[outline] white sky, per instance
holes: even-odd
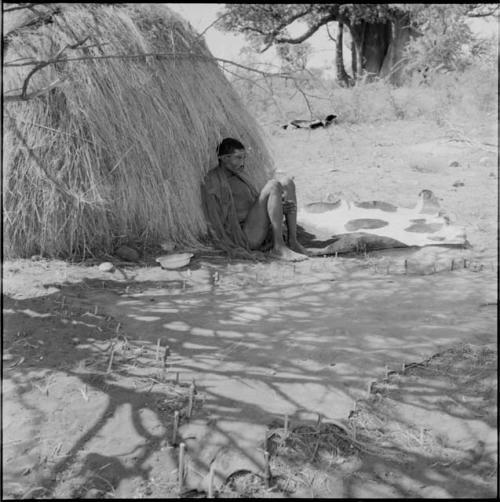
[[[190,22],[194,29],[199,33],[203,32],[207,27],[217,19],[217,13],[223,11],[224,4],[206,3],[167,3],[166,5],[172,10],[178,13],[185,19]],[[248,44],[244,36],[219,31],[212,27],[203,35],[212,54],[216,57],[237,61],[241,58],[239,54],[241,49]],[[334,61],[335,47],[333,42],[329,39],[325,28],[323,27],[307,41],[313,46],[313,53],[310,58],[310,66],[319,67],[330,67]],[[272,47],[258,59],[267,62],[276,62],[274,49]],[[301,30],[299,25],[295,30],[291,30],[291,34],[300,34]],[[331,35],[335,36],[335,29]]]
[[[224,4],[208,3],[167,3],[166,5],[172,10],[178,13],[185,19],[190,22],[194,29],[199,33],[203,32],[207,27],[217,19],[219,13],[223,11]],[[205,34],[205,39],[209,49],[215,57],[233,60],[237,62],[241,60],[240,51],[247,43],[244,36],[219,31],[212,27]],[[309,59],[309,66],[331,69],[334,64],[335,45],[329,38],[326,30],[323,26],[307,41],[312,47],[312,53]],[[498,22],[494,19],[472,19],[469,23],[474,32],[489,36],[494,34],[498,35]],[[260,56],[260,61],[277,63],[274,49],[270,48],[267,52]],[[299,23],[290,30],[292,35],[297,35],[303,32]],[[346,67],[349,63],[350,57],[349,51],[344,50]],[[336,26],[329,31],[336,37]],[[347,41],[345,36],[343,41]]]

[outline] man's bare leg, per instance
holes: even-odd
[[[289,261],[297,261],[306,259],[307,257],[292,250],[287,247],[283,239],[282,185],[276,180],[271,180],[263,188],[256,202],[249,212],[243,228],[249,242],[251,249],[258,249],[265,240],[270,224],[273,232],[273,247],[271,254],[277,258]]]
[[[310,254],[297,240],[297,211],[291,211],[286,214],[285,217],[288,230],[288,245],[292,250],[302,254]],[[297,207],[297,202],[295,184],[292,178],[287,177],[280,180],[280,184],[282,185],[284,193],[284,198],[295,203],[295,208]]]

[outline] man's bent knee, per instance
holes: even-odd
[[[261,196],[267,196],[273,193],[278,195],[280,197],[283,192],[283,187],[279,181],[275,180],[269,180],[264,187],[261,192]]]
[[[295,185],[293,177],[287,176],[286,177],[280,178],[279,183],[285,188],[291,186],[291,187],[295,187]]]
[[[281,179],[280,178],[279,182],[281,185],[283,190],[282,193],[284,194],[285,198],[289,198],[290,196],[293,198],[295,194],[295,185],[294,181],[292,177],[285,177]]]

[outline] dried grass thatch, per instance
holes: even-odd
[[[7,47],[4,56],[4,251],[8,257],[24,257],[37,254],[53,257],[73,258],[112,252],[114,247],[125,242],[148,247],[166,241],[180,246],[203,247],[206,225],[201,206],[200,186],[207,171],[216,165],[216,146],[222,137],[238,137],[248,148],[248,170],[257,187],[261,187],[272,173],[272,160],[255,121],[244,108],[237,95],[200,37],[193,32],[189,25],[160,4],[44,4],[35,6],[30,18],[9,24],[9,12],[5,13]],[[27,76],[34,66],[11,66],[29,61],[48,61],[59,53],[60,62],[43,67],[34,73],[25,89],[26,100],[12,100],[13,95],[20,95]]]

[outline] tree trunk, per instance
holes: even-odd
[[[393,21],[389,21],[382,23],[368,23],[363,21],[349,26],[354,46],[353,52],[357,52],[357,70],[359,74],[366,74],[368,82],[376,77],[384,77],[389,76],[390,82],[397,85],[401,84],[401,75],[404,65],[402,60],[404,48],[412,36],[417,36],[409,25],[409,20],[406,15]]]
[[[367,74],[368,80],[372,80],[374,77],[381,76],[382,67],[390,45],[392,34],[391,22],[379,23],[369,23],[362,21],[350,27],[353,40],[357,51],[360,56],[360,68],[361,72]]]
[[[347,73],[345,69],[343,58],[343,29],[344,23],[338,20],[338,28],[336,44],[336,64],[337,80],[340,85],[348,87],[353,84],[353,80]]]
[[[357,79],[358,73],[358,57],[356,47],[354,41],[355,40],[351,40],[351,62],[352,76],[354,81],[358,80]]]
[[[381,70],[381,76],[389,76],[389,81],[395,85],[402,85],[402,76],[405,63],[403,59],[404,50],[406,45],[410,40],[412,38],[417,36],[417,33],[410,26],[409,18],[405,16],[395,20],[392,25],[392,33],[391,42]]]

